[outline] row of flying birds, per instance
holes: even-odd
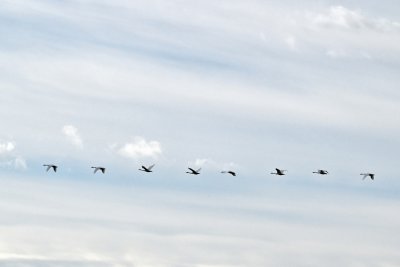
[[[52,170],[57,173],[58,166],[53,164],[43,164],[45,165],[42,165],[46,167],[46,171]],[[143,166],[138,170],[141,171],[146,172],[148,173],[153,172],[152,168],[156,165],[155,164],[148,166]],[[98,171],[99,172],[105,173],[106,169],[105,167],[97,166],[92,166],[93,172],[95,175]],[[287,170],[283,170],[281,169],[275,168],[275,172],[271,172],[271,174],[282,176],[286,174]],[[199,175],[201,171],[201,168],[200,168],[196,170],[194,169],[189,167],[187,172],[186,173],[194,175]],[[363,176],[363,180],[368,177],[372,180],[374,180],[375,176],[375,174],[371,173],[360,173],[362,174],[359,174]],[[312,172],[315,174],[323,175],[327,175],[330,173],[326,170],[320,170],[322,169]],[[234,176],[238,175],[234,171],[230,170],[223,170],[225,171],[221,171],[221,173],[228,174]]]

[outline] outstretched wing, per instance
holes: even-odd
[[[46,169],[47,173],[52,167],[48,165]]]
[[[201,168],[200,167],[199,169],[195,171],[198,173],[201,171]]]
[[[152,165],[147,168],[149,171],[155,166],[155,164]]]
[[[194,169],[190,168],[188,168],[191,172],[195,173],[196,171]]]
[[[94,169],[94,174],[100,169],[97,167],[95,168]]]
[[[101,168],[102,173],[104,174],[105,172],[105,168]]]
[[[53,165],[52,167],[55,173],[56,171],[57,173],[57,167],[59,166],[55,166]]]
[[[360,175],[364,175],[363,176],[362,180],[364,180],[370,175],[366,174],[362,174]]]

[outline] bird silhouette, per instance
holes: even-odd
[[[328,173],[328,171],[324,170],[319,170],[312,173],[323,175],[327,175]]]
[[[53,169],[54,172],[58,172],[57,171],[58,166],[51,164],[43,164],[43,166],[47,167],[46,170],[47,173],[50,169]]]
[[[142,165],[141,168],[142,169],[138,169],[141,171],[146,172],[152,172],[152,168],[156,165],[154,164],[152,165],[151,165],[148,167],[146,167]]]
[[[94,169],[94,173],[93,171],[94,175],[97,171],[101,171],[104,175],[106,168],[104,167],[90,167]]]
[[[221,173],[225,173],[230,174],[233,176],[236,176],[236,173],[232,171],[221,171]]]
[[[371,173],[362,173],[359,175],[363,175],[363,178],[362,179],[364,180],[368,177],[370,177],[371,180],[374,180],[375,174]]]
[[[186,173],[195,175],[199,175],[201,170],[201,168],[200,168],[197,170],[191,169],[193,168],[187,168],[191,171],[190,172],[186,172]]]
[[[275,168],[276,172],[271,172],[271,174],[279,175],[280,176],[285,175],[286,170],[281,170],[277,168]]]

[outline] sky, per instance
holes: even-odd
[[[394,0],[312,0],[308,1],[170,0],[127,1],[123,0],[2,0],[0,4],[0,250],[0,267],[51,266],[72,267],[79,266],[142,267],[305,266],[394,267],[400,264],[398,153],[400,146],[400,74],[400,4]],[[42,164],[58,164],[58,173],[46,172]],[[276,167],[288,170],[286,176],[278,177],[270,174]],[[188,167],[203,168],[199,176],[185,174]],[[155,164],[153,173],[139,172],[139,166]],[[106,174],[93,174],[92,166],[105,166]],[[362,172],[376,173],[375,180],[362,179]],[[326,168],[330,175],[318,176],[311,172]],[[237,171],[237,177],[219,173],[224,170]]]

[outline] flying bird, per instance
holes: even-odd
[[[375,180],[374,179],[375,174],[369,173],[363,173],[359,174],[364,176],[363,177],[362,179],[364,180],[368,177],[370,177],[371,180]]]
[[[236,173],[232,171],[221,171],[221,173],[225,173],[230,174],[233,176],[236,176]]]
[[[104,167],[90,167],[94,169],[94,173],[93,171],[94,175],[97,171],[101,171],[104,175],[106,168]]]
[[[191,171],[190,172],[186,172],[186,173],[195,175],[199,175],[201,170],[201,168],[200,168],[197,170],[191,169],[193,168],[187,168]]]
[[[56,173],[58,166],[50,164],[43,164],[43,166],[47,167],[46,170],[47,173],[50,169],[53,169],[54,173],[55,171]]]
[[[280,176],[285,175],[286,170],[281,170],[277,168],[275,168],[276,172],[271,172],[271,174],[280,175]]]
[[[156,165],[154,164],[148,167],[146,167],[142,165],[141,168],[142,169],[138,169],[141,171],[146,172],[152,172],[152,168]]]
[[[319,170],[312,173],[323,175],[327,175],[328,173],[328,171],[324,170]]]

